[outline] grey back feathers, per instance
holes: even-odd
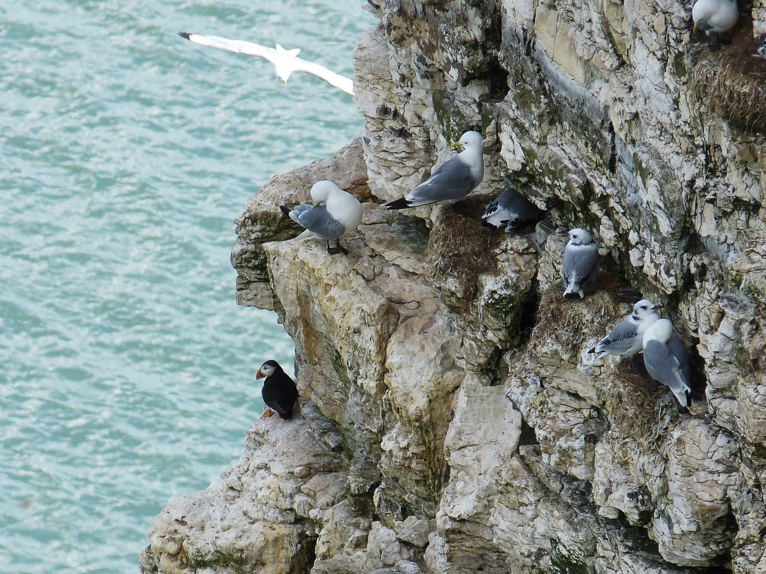
[[[648,373],[655,380],[669,387],[678,401],[683,406],[688,406],[691,393],[688,358],[687,350],[678,337],[674,334],[671,322],[666,319],[659,319],[649,326],[643,336],[643,345],[644,363]]]
[[[576,228],[569,231],[569,241],[565,248],[562,266],[562,276],[564,284],[564,297],[568,299],[583,298],[586,290],[590,287],[596,275],[598,262],[598,249],[590,233],[582,228]]]
[[[428,179],[417,186],[403,198],[384,204],[387,209],[401,209],[421,206],[437,202],[454,202],[464,198],[482,181],[484,169],[483,165],[482,136],[478,132],[470,131],[464,133],[458,141],[463,150],[436,168]]]
[[[610,333],[600,340],[591,351],[599,354],[597,359],[608,354],[612,354],[629,357],[634,355],[642,349],[644,331],[659,318],[658,307],[648,299],[643,299],[634,304],[632,312],[613,328]]]
[[[294,221],[321,239],[328,240],[336,239],[344,233],[345,229],[342,223],[332,218],[327,209],[326,205],[313,206],[305,204],[301,204],[291,210],[286,214]]]
[[[315,183],[311,190],[312,204],[301,204],[291,209],[284,206],[279,208],[294,221],[321,239],[328,241],[337,239],[344,234],[356,229],[361,221],[362,215],[362,205],[353,195],[338,188],[333,182],[322,180]]]
[[[488,204],[482,217],[482,224],[493,229],[505,228],[511,230],[529,223],[535,223],[542,219],[545,213],[514,189],[509,187]]]

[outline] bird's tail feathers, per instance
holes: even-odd
[[[407,199],[404,197],[384,204],[384,207],[390,210],[395,210],[408,208],[413,207]]]

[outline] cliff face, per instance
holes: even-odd
[[[297,378],[304,416],[289,422],[268,418],[252,427],[244,456],[205,491],[170,504],[155,521],[142,562],[142,573],[241,572],[712,572],[766,572],[764,484],[766,477],[766,317],[766,212],[764,205],[766,142],[755,126],[742,126],[730,102],[707,96],[711,78],[718,82],[727,48],[712,52],[690,33],[690,9],[682,2],[549,1],[459,2],[388,1],[375,8],[381,24],[359,41],[355,100],[366,120],[364,136],[333,158],[276,178],[258,193],[238,222],[238,242],[232,254],[240,303],[275,309],[296,345]],[[695,394],[691,409],[680,409],[668,389],[653,384],[628,361],[595,360],[587,352],[641,296],[661,304],[692,353]],[[399,198],[424,178],[435,161],[449,157],[448,142],[470,127],[485,134],[485,178],[471,198],[453,207],[424,207],[403,214],[384,211],[378,201]],[[346,241],[349,256],[330,256],[316,239],[302,237],[276,206],[303,201],[317,179],[332,179],[364,201],[364,222]],[[593,231],[602,249],[602,270],[595,293],[582,301],[563,301],[559,270],[565,229],[578,225]],[[546,211],[557,229],[543,245],[531,230],[510,234],[485,230],[477,222],[485,203],[511,183]],[[736,42],[752,42],[752,29],[764,31],[765,2],[744,5]]]

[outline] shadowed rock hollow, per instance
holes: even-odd
[[[766,369],[766,212],[764,205],[766,142],[762,133],[729,117],[732,108],[708,99],[703,84],[723,58],[692,35],[687,3],[598,1],[412,2],[370,3],[381,22],[360,40],[356,53],[355,99],[365,119],[364,136],[328,159],[275,178],[256,194],[237,223],[238,242],[232,254],[239,304],[275,309],[296,347],[296,376],[304,413],[294,421],[262,420],[249,431],[245,454],[206,490],[173,502],[157,517],[142,557],[142,573],[282,573],[555,572],[568,573],[765,572]],[[694,404],[682,410],[668,389],[652,383],[630,360],[594,359],[588,350],[643,295],[661,304],[693,356]],[[451,154],[448,143],[471,127],[484,133],[485,178],[469,199],[454,207],[434,206],[393,214],[379,204],[402,196]],[[359,230],[344,240],[349,256],[329,256],[322,242],[304,236],[277,208],[304,200],[317,179],[331,179],[363,201],[364,217]],[[588,227],[601,245],[602,270],[594,293],[582,301],[563,301],[559,267],[567,227]],[[544,209],[556,230],[542,247],[532,228],[506,235],[477,225],[483,204],[511,183]],[[740,32],[766,31],[764,1],[744,5]]]

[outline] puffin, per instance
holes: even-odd
[[[298,397],[298,392],[294,381],[285,373],[280,365],[275,360],[268,360],[261,365],[256,375],[256,379],[265,378],[262,390],[262,398],[267,407],[261,418],[272,416],[276,412],[282,419],[287,420],[292,419],[294,405]]]

